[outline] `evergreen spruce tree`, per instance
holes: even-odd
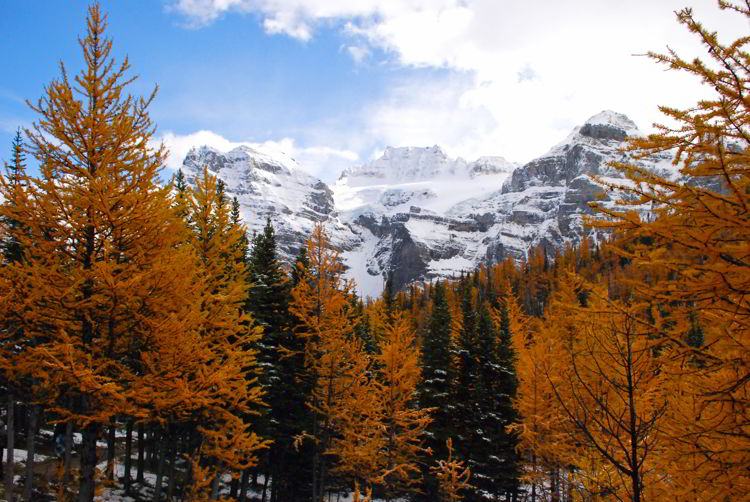
[[[236,196],[232,200],[230,218],[231,224],[239,229],[242,225],[239,202]],[[245,231],[244,230],[238,244],[240,249],[239,253],[243,261],[247,261],[249,258],[249,244],[250,244]]]
[[[261,434],[274,441],[267,455],[267,465],[263,466],[272,479],[271,501],[297,501],[309,496],[309,471],[310,455],[294,451],[293,443],[294,437],[302,433],[305,424],[311,420],[310,412],[305,403],[307,397],[302,383],[304,370],[303,341],[292,332],[293,325],[289,312],[289,304],[291,297],[291,282],[284,273],[278,258],[275,231],[269,217],[262,232],[254,236],[248,262],[248,278],[250,285],[246,307],[264,331],[258,346],[258,358],[261,368],[260,381],[266,392],[265,402],[269,405],[262,422]],[[232,219],[239,219],[239,206],[233,201]]]
[[[515,369],[515,356],[511,343],[507,308],[501,307],[498,312],[497,321],[493,323],[488,304],[483,304],[479,310],[477,336],[478,367],[476,397],[476,438],[472,469],[474,474],[471,482],[480,492],[491,495],[495,499],[503,495],[509,500],[515,500],[518,494],[520,473],[518,456],[516,452],[517,440],[515,433],[508,431],[507,427],[517,421],[517,413],[512,404],[518,384]]]
[[[425,446],[431,449],[434,459],[447,458],[446,441],[454,435],[453,424],[453,416],[455,409],[452,403],[453,393],[453,384],[456,374],[454,362],[455,351],[452,336],[452,318],[445,292],[445,285],[439,281],[434,288],[433,308],[421,347],[421,369],[422,379],[419,389],[419,404],[422,409],[431,408],[433,421],[427,428]],[[423,466],[424,483],[423,493],[416,498],[426,500],[438,500],[438,481],[428,468],[431,459],[427,458]]]
[[[462,326],[457,349],[457,376],[453,390],[455,436],[454,441],[456,455],[472,472],[471,488],[466,488],[464,498],[469,501],[485,500],[488,496],[493,500],[502,495],[512,498],[517,493],[519,476],[515,447],[515,437],[506,432],[506,427],[515,421],[517,415],[510,403],[516,392],[515,361],[510,342],[507,311],[501,307],[497,312],[497,322],[493,322],[487,302],[479,302],[476,276],[462,280],[460,284],[461,298]]]
[[[11,152],[11,162],[5,165],[6,169],[5,177],[11,190],[11,197],[5,202],[12,205],[15,204],[13,195],[17,192],[24,189],[25,184],[26,172],[25,155],[23,149],[23,142],[20,129],[18,129],[12,141]],[[9,234],[2,242],[2,249],[5,260],[9,262],[16,262],[21,260],[21,247],[18,238],[13,235],[13,231],[19,227],[19,223],[17,219],[3,217],[3,223],[8,224]]]
[[[306,275],[309,265],[309,259],[306,246],[302,246],[299,251],[299,253],[294,266],[291,273],[291,278],[293,287],[297,285],[303,280]]]
[[[453,416],[455,435],[453,442],[456,456],[461,460],[474,472],[476,471],[477,454],[480,447],[479,427],[477,410],[482,404],[478,395],[479,360],[480,356],[477,343],[478,331],[476,299],[476,291],[468,278],[462,277],[459,286],[461,297],[461,311],[462,321],[457,350],[457,377],[452,390],[453,394],[452,399],[455,409]],[[469,501],[476,498],[474,492],[470,492],[465,495]]]
[[[187,188],[185,177],[182,169],[178,169],[178,171],[174,177],[174,185],[178,192],[184,194]]]

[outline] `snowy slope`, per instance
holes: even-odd
[[[460,158],[451,159],[437,146],[426,148],[387,148],[382,157],[368,164],[347,170],[333,186],[334,201],[341,220],[356,230],[361,228],[362,244],[344,252],[343,257],[362,294],[377,295],[382,288],[384,278],[392,270],[395,285],[400,286],[418,278],[441,277],[472,268],[480,262],[486,246],[476,239],[475,231],[463,232],[462,228],[478,227],[474,218],[467,215],[450,215],[454,207],[469,200],[481,200],[498,191],[516,166],[500,157],[484,157],[470,163]]]

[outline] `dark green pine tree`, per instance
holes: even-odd
[[[488,306],[485,302],[479,310],[477,333],[477,349],[478,359],[477,388],[475,392],[476,435],[474,446],[472,466],[473,472],[472,482],[479,492],[493,500],[498,500],[503,495],[507,501],[516,500],[519,492],[520,467],[516,450],[517,438],[515,434],[507,431],[507,426],[517,421],[518,417],[512,403],[518,385],[515,368],[516,359],[511,342],[507,311],[502,305],[500,309],[500,324],[495,327]]]
[[[389,271],[384,285],[383,296],[386,311],[387,319],[392,322],[394,314],[396,310],[395,299],[395,295],[393,283],[393,271]]]
[[[309,266],[309,259],[307,255],[307,251],[306,246],[302,245],[299,251],[299,254],[295,262],[295,264],[291,272],[292,288],[298,284],[303,280],[306,272]]]
[[[20,193],[24,190],[26,181],[26,158],[23,149],[23,142],[20,129],[18,129],[11,145],[11,158],[10,163],[6,163],[5,168],[5,178],[13,194]],[[17,238],[11,236],[3,241],[2,248],[4,259],[10,262],[17,262],[21,260],[22,254],[22,250]],[[11,230],[17,230],[19,225],[18,221],[9,218],[6,223]],[[14,200],[6,200],[5,204],[15,205]]]
[[[354,311],[357,321],[354,328],[354,333],[363,343],[365,352],[370,355],[378,354],[379,349],[379,338],[378,333],[375,333],[375,329],[371,324],[369,318],[363,314],[365,306],[363,301],[355,294],[350,295],[350,308]],[[373,365],[373,369],[378,366]]]
[[[439,500],[437,481],[434,475],[429,472],[429,465],[447,458],[446,440],[455,436],[453,416],[456,410],[452,403],[454,382],[456,375],[454,364],[455,349],[452,339],[452,321],[450,309],[445,293],[445,285],[439,281],[434,288],[433,308],[421,346],[421,369],[422,379],[418,389],[419,403],[420,408],[435,408],[431,414],[433,421],[427,429],[425,445],[433,451],[432,458],[424,458],[422,493],[415,496],[416,500],[434,501]]]
[[[465,462],[476,478],[477,471],[477,450],[482,447],[482,438],[479,432],[479,416],[476,409],[483,404],[478,402],[479,398],[477,393],[478,389],[480,367],[479,362],[480,355],[478,343],[478,314],[470,278],[462,277],[459,286],[461,297],[462,327],[458,341],[457,354],[457,377],[454,383],[452,401],[455,410],[452,416],[455,433],[453,444],[457,457]],[[467,501],[478,500],[477,494],[473,491],[465,494]]]
[[[176,204],[179,209],[178,214],[185,222],[189,224],[189,212],[187,208],[187,204],[186,193],[188,188],[184,174],[182,169],[178,169],[172,180],[172,184],[176,192],[175,196],[176,198]]]
[[[268,407],[261,424],[261,435],[274,441],[261,468],[272,478],[270,502],[306,500],[310,491],[308,487],[310,458],[305,451],[297,452],[293,447],[294,437],[301,434],[309,422],[309,410],[306,406],[306,392],[302,340],[292,332],[294,324],[288,311],[292,284],[283,271],[277,253],[275,230],[268,218],[264,230],[253,237],[248,263],[249,290],[247,308],[259,325],[263,327],[263,335],[258,345],[258,359],[261,370],[260,381],[266,391],[265,401]]]
[[[217,178],[216,190],[217,194],[218,202],[221,206],[227,202],[226,191],[226,183],[222,180]]]
[[[174,186],[180,194],[184,194],[186,192],[187,186],[185,178],[182,169],[178,169],[178,172],[175,174],[173,182]]]
[[[238,227],[242,225],[239,202],[236,196],[232,200],[232,205],[230,215],[230,221],[233,226]],[[243,234],[237,245],[241,248],[240,254],[243,260],[248,260],[249,256],[249,241],[246,233]]]

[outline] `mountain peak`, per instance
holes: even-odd
[[[439,157],[448,157],[439,145],[434,145],[431,147],[404,146],[400,147],[386,146],[383,154],[380,158],[393,158],[413,156],[433,155]]]
[[[340,179],[349,178],[356,178],[377,179],[381,182],[396,182],[419,181],[455,175],[461,168],[465,168],[466,162],[462,159],[451,159],[439,146],[435,145],[431,147],[395,147],[387,146],[380,157],[366,164],[348,169],[343,172]]]
[[[628,136],[640,135],[640,132],[635,123],[624,114],[619,113],[609,110],[604,110],[588,119],[580,128],[578,132],[582,135],[591,137],[596,139],[613,140],[623,140]]]
[[[265,148],[261,145],[250,145],[242,144],[225,151],[208,145],[194,146],[190,149],[183,163],[184,167],[208,165],[217,170],[224,168],[231,165],[235,168],[246,169],[253,169],[258,168],[276,172],[283,170],[292,172],[301,170],[299,165],[292,157],[281,151]]]

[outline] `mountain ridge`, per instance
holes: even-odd
[[[303,170],[292,158],[282,153],[263,152],[249,147],[239,147],[225,153],[206,146],[192,148],[182,164],[189,184],[206,168],[225,182],[228,195],[238,197],[243,218],[251,231],[258,231],[270,216],[276,228],[282,259],[291,263],[316,222],[325,223],[333,244],[340,250],[349,277],[355,279],[361,296],[380,294],[386,276],[392,273],[394,286],[400,288],[412,282],[447,277],[511,256],[522,259],[530,246],[542,245],[550,252],[568,242],[576,244],[585,236],[598,237],[597,233],[583,227],[583,216],[592,212],[588,205],[602,189],[590,176],[594,175],[609,179],[622,179],[621,174],[607,164],[611,161],[635,161],[629,154],[620,150],[627,138],[643,134],[626,115],[607,110],[590,117],[544,155],[520,166],[497,156],[484,156],[472,161],[450,157],[439,147],[386,147],[381,158],[344,170],[338,180],[329,186]],[[674,170],[669,154],[637,163],[653,169]],[[613,205],[617,202],[606,194],[600,202]]]

